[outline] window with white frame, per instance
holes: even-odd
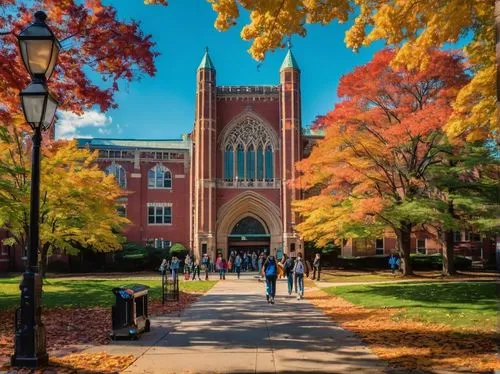
[[[168,225],[172,224],[172,207],[170,203],[148,203],[148,225]]]
[[[384,252],[384,242],[383,238],[377,238],[375,244],[376,249],[376,253],[377,255],[385,253]]]
[[[469,236],[468,240],[472,242],[481,242],[481,235],[479,233],[469,232],[468,231],[468,236]]]
[[[424,239],[417,239],[417,253],[424,254],[426,254],[426,240]]]
[[[172,188],[172,174],[167,168],[160,164],[159,164],[154,167],[148,171],[148,188]]]
[[[126,179],[125,170],[122,166],[118,164],[112,163],[112,164],[108,166],[105,170],[106,174],[109,175],[113,175],[115,178],[119,186],[123,188],[126,188]]]
[[[461,231],[456,231],[454,232],[454,236],[453,238],[455,243],[461,242],[462,240],[462,235]]]

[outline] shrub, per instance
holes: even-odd
[[[179,243],[174,243],[170,249],[170,254],[171,256],[182,257],[188,254],[189,250]]]

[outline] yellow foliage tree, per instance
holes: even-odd
[[[96,164],[96,154],[84,149],[79,149],[74,141],[62,141],[52,142],[45,139],[42,148],[40,203],[40,235],[39,252],[41,273],[44,273],[47,257],[55,249],[73,254],[84,248],[89,248],[95,251],[108,252],[120,249],[123,239],[120,233],[129,222],[126,218],[119,216],[116,210],[116,200],[124,194],[112,176],[107,176]],[[29,233],[30,170],[31,148],[29,140],[19,120],[17,127],[8,132],[4,130],[0,139],[0,228],[7,231],[9,236],[8,244],[25,247]]]
[[[494,0],[310,0],[208,0],[217,14],[215,27],[220,30],[226,30],[235,25],[242,7],[250,13],[250,22],[242,28],[241,35],[243,40],[253,41],[249,51],[256,60],[264,60],[265,53],[283,47],[287,37],[294,34],[306,36],[306,23],[326,25],[335,20],[342,23],[347,21],[350,15],[356,14],[353,25],[346,33],[345,42],[348,47],[356,50],[377,40],[385,40],[388,45],[400,47],[393,63],[406,65],[410,69],[417,67],[425,67],[429,61],[428,49],[442,46],[446,43],[455,42],[462,37],[471,37],[464,50],[469,60],[473,79],[461,91],[454,106],[455,112],[446,126],[447,134],[456,137],[464,137],[471,141],[497,137],[498,131],[495,88],[496,84],[494,6]]]

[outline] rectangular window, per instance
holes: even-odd
[[[112,158],[120,158],[121,156],[121,151],[109,151],[109,157]]]
[[[454,242],[457,243],[462,241],[461,231],[455,231],[454,234]]]
[[[472,242],[481,242],[481,235],[478,233],[469,232],[469,240]]]
[[[376,246],[376,254],[379,255],[383,254],[384,252],[384,242],[383,238],[378,238],[380,239],[376,239],[375,248]]]
[[[206,254],[207,252],[207,243],[202,243],[202,254]]]
[[[106,150],[99,150],[99,158],[108,158],[109,152]]]
[[[149,203],[148,206],[148,224],[154,224],[158,225],[165,224],[172,224],[172,206],[168,203]]]
[[[426,243],[425,239],[417,239],[417,253],[424,254],[426,254]]]

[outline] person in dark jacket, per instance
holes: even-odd
[[[284,265],[283,267],[284,271],[284,275],[287,277],[288,293],[290,295],[292,294],[294,282],[294,272],[293,274],[294,263],[293,259],[285,254],[284,255]]]
[[[266,281],[266,298],[268,303],[274,304],[274,300],[276,291],[277,267],[277,261],[273,255],[269,255],[265,261],[263,265],[262,273],[265,277]]]
[[[313,273],[312,280],[315,280],[320,281],[321,262],[320,255],[321,254],[317,253],[313,262]],[[316,277],[316,273],[317,275],[317,280]]]

